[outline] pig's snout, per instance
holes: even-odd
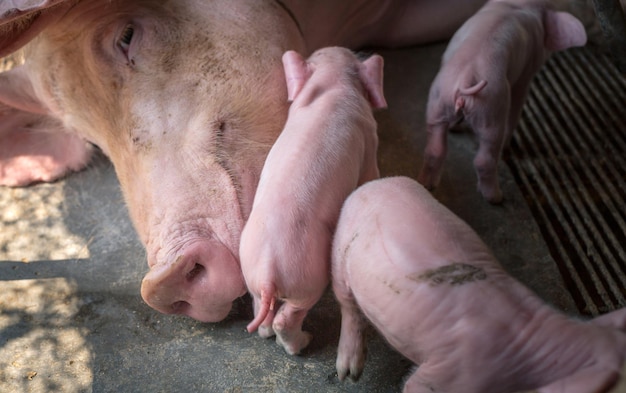
[[[209,241],[196,243],[186,247],[169,260],[160,263],[157,261],[143,279],[141,290],[142,297],[148,305],[165,314],[182,314],[204,322],[217,322],[223,320],[231,310],[232,302],[238,297],[242,296],[246,291],[239,264],[228,248],[216,241]]]

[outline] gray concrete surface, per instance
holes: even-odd
[[[24,189],[0,188],[0,392],[398,392],[412,364],[389,348],[375,332],[371,332],[369,358],[362,378],[358,383],[338,382],[334,367],[340,320],[339,311],[329,292],[307,317],[304,327],[315,335],[310,347],[300,356],[290,357],[273,341],[246,333],[243,329],[253,314],[249,298],[242,298],[225,321],[215,324],[200,323],[186,318],[158,314],[143,303],[139,294],[140,282],[147,269],[144,253],[129,221],[114,172],[106,159],[100,158],[87,170],[53,184],[44,184]],[[484,202],[476,191],[474,174],[471,164],[476,145],[471,135],[459,134],[450,137],[449,157],[441,186],[434,195],[477,230],[508,270],[554,306],[571,313],[574,308],[539,232],[506,166],[500,167],[505,200],[503,206],[491,206]],[[437,71],[443,45],[381,52],[386,60],[385,89],[390,109],[377,114],[380,126],[380,166],[383,175],[417,176],[425,137],[424,122],[425,98],[431,81]]]

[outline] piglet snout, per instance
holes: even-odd
[[[146,303],[155,309],[166,314],[182,314],[204,322],[217,322],[223,320],[231,310],[233,300],[243,295],[246,290],[238,263],[228,248],[216,241],[206,241],[195,243],[186,247],[174,257],[167,261],[154,264],[144,278],[142,283],[141,294]]]

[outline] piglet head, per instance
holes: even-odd
[[[292,50],[285,52],[282,59],[286,80],[289,100],[293,101],[318,65],[320,57],[332,57],[330,61],[327,60],[320,63],[325,64],[334,64],[339,70],[341,65],[346,68],[354,66],[352,53],[349,49],[335,50],[331,50],[331,48],[324,48],[315,52],[307,62],[300,54]],[[383,69],[384,59],[379,55],[376,54],[369,57],[357,66],[356,72],[362,84],[364,91],[373,109],[381,109],[387,107],[387,103],[384,97],[383,88]]]

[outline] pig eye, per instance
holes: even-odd
[[[130,47],[131,42],[135,32],[135,29],[133,25],[127,25],[124,29],[118,41],[118,44],[121,50],[127,55]]]

